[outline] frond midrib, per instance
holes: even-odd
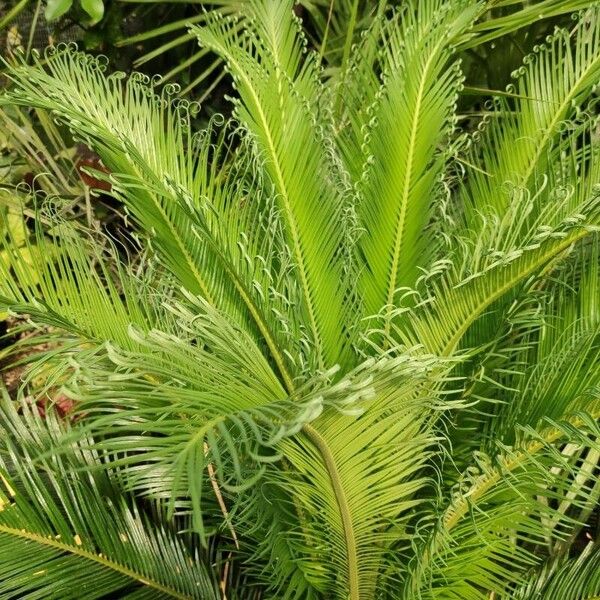
[[[485,474],[480,476],[477,482],[470,487],[468,493],[464,495],[458,503],[453,506],[457,507],[451,513],[444,515],[442,520],[443,528],[436,534],[431,547],[426,549],[419,564],[416,580],[421,575],[443,541],[465,515],[472,513],[475,504],[491,487],[502,479],[503,474],[511,473],[521,465],[530,456],[537,453],[547,445],[555,442],[565,435],[564,431],[556,427],[547,431],[541,440],[532,442],[523,449],[513,458],[502,462],[502,468],[497,467],[492,475]],[[573,427],[577,427],[584,423],[579,417],[569,421]],[[592,411],[592,419],[600,419],[600,410]],[[410,579],[415,581],[415,575]]]
[[[571,245],[589,234],[588,230],[584,228],[575,234],[568,237],[562,242],[556,246],[554,246],[540,256],[533,264],[528,266],[520,271],[506,283],[480,302],[469,312],[469,316],[465,319],[455,333],[448,341],[441,351],[443,356],[450,356],[455,350],[463,335],[471,325],[479,316],[483,310],[499,298],[513,287],[515,283],[548,261]]]
[[[227,58],[235,67],[239,77],[243,80],[251,95],[258,112],[262,127],[265,133],[269,153],[275,169],[278,189],[280,189],[293,243],[293,250],[297,265],[311,329],[320,366],[324,369],[323,346],[321,336],[316,319],[315,311],[307,277],[305,263],[295,217],[289,203],[289,196],[273,140],[268,120],[264,112],[258,95],[245,71],[231,53],[221,46]]]
[[[413,113],[413,118],[409,143],[409,156],[407,160],[407,171],[404,183],[404,187],[400,201],[400,212],[398,216],[391,267],[386,296],[386,305],[388,309],[388,317],[385,324],[385,338],[388,338],[391,327],[391,313],[393,313],[393,303],[396,286],[398,267],[401,251],[408,201],[413,174],[413,166],[416,148],[417,133],[425,88],[425,84],[430,67],[445,38],[441,38],[430,54],[424,67],[418,91],[416,107]]]
[[[303,428],[304,432],[320,453],[328,474],[338,506],[342,523],[346,548],[349,590],[349,600],[360,600],[358,553],[355,532],[351,512],[334,457],[325,440],[316,429],[307,423]]]
[[[0,524],[0,531],[7,534],[21,539],[25,539],[44,546],[53,548],[97,563],[106,568],[110,569],[127,577],[180,600],[193,600],[193,596],[187,596],[176,590],[166,586],[130,568],[124,566],[117,562],[113,561],[102,555],[91,552],[78,547],[63,543],[55,539],[45,537],[37,533]]]

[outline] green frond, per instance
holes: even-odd
[[[460,278],[453,273],[437,288],[429,304],[424,304],[423,316],[418,315],[413,321],[414,333],[412,339],[420,339],[428,349],[435,349],[444,354],[449,354],[455,351],[462,337],[472,322],[489,306],[520,283],[533,275],[576,242],[589,234],[589,229],[582,225],[573,229],[569,224],[567,230],[544,231],[539,233],[545,237],[547,233],[558,234],[554,239],[540,243],[539,238],[530,239],[534,249],[517,250],[513,256],[507,255],[505,261],[495,260],[489,269],[475,274],[466,283],[460,283]]]
[[[471,227],[453,235],[451,253],[448,258],[439,261],[423,279],[425,294],[420,307],[408,316],[406,329],[414,328],[408,339],[418,340],[429,349],[445,354],[453,352],[470,326],[495,302],[504,297],[512,299],[511,295],[519,284],[523,284],[543,271],[577,242],[596,230],[600,222],[597,184],[600,174],[597,146],[582,141],[583,149],[573,147],[582,139],[579,135],[574,135],[559,144],[560,157],[533,192],[523,188],[511,188],[509,205],[500,212],[483,204],[479,207]],[[587,121],[579,128],[580,132],[589,131],[590,125]]]
[[[596,600],[600,595],[600,553],[596,544],[590,543],[578,558],[555,560],[533,579],[516,591],[509,597],[513,600],[552,600],[560,598],[562,600]]]
[[[487,336],[491,347],[475,358],[469,374],[473,381],[466,393],[478,403],[460,412],[459,417],[466,437],[463,441],[465,448],[473,444],[478,448],[502,440],[507,443],[513,443],[515,426],[534,425],[543,417],[556,418],[577,408],[577,404],[585,395],[588,389],[597,387],[600,382],[599,330],[596,304],[599,293],[598,269],[599,265],[597,234],[578,244],[571,253],[557,268],[550,270],[527,291],[521,294],[522,302],[512,304],[514,315],[508,316],[510,311],[490,310],[489,319],[490,330],[476,332],[473,338],[478,343]],[[507,322],[499,324],[500,315],[506,315]],[[580,294],[573,295],[573,289],[580,289]],[[476,430],[482,434],[476,437],[471,434]],[[465,343],[468,347],[471,336],[467,336]],[[463,439],[460,432],[456,439]]]
[[[177,98],[176,88],[138,75],[106,74],[106,63],[65,46],[53,49],[33,63],[6,66],[9,84],[0,98],[0,120],[14,137],[20,131],[9,104],[41,110],[99,154],[103,178],[133,224],[131,245],[121,248],[106,233],[79,225],[72,201],[61,165],[50,162],[43,195],[33,192],[28,228],[0,221],[0,306],[28,320],[6,336],[36,329],[38,334],[0,352],[0,370],[25,365],[15,404],[3,400],[0,424],[0,598],[99,597],[149,598],[486,600],[558,593],[596,593],[595,552],[570,559],[600,499],[599,393],[600,375],[599,284],[600,170],[596,89],[600,74],[600,11],[589,2],[570,30],[558,30],[530,56],[507,91],[497,97],[474,136],[457,131],[456,106],[462,83],[458,53],[530,23],[536,6],[544,15],[560,15],[580,2],[412,0],[389,12],[384,2],[311,0],[304,13],[313,23],[303,31],[291,0],[232,0],[220,14],[202,14],[186,35],[226,64],[235,90],[233,119],[214,117],[196,134],[197,107]],[[19,205],[24,193],[6,188],[0,198],[0,220]],[[37,131],[25,128],[17,150],[36,162]],[[66,423],[57,419],[53,405],[65,396],[75,403]],[[307,36],[326,30],[329,37],[309,53]]]
[[[375,98],[363,98],[363,105],[375,101],[364,141],[365,167],[359,183],[360,196],[358,210],[361,224],[365,230],[358,243],[365,262],[361,287],[367,317],[385,311],[387,331],[399,289],[412,288],[435,249],[431,233],[426,230],[431,221],[436,200],[443,192],[442,175],[451,132],[458,91],[462,76],[457,62],[452,63],[453,42],[471,23],[478,9],[477,3],[448,3],[427,0],[409,4],[385,26],[381,42],[380,58],[383,83]],[[364,93],[361,80],[352,83]]]
[[[514,447],[500,447],[499,453],[492,458],[479,452],[452,493],[452,499],[434,525],[424,524],[432,533],[420,533],[415,558],[403,587],[405,598],[485,600],[494,595],[510,594],[510,590],[526,581],[532,569],[541,562],[540,553],[567,538],[579,525],[579,511],[596,503],[600,485],[595,468],[598,458],[598,403],[596,394],[587,405],[592,414],[581,414],[563,422],[555,422],[537,431],[529,427],[523,431]],[[574,456],[563,450],[565,443],[590,452],[590,456],[578,462],[579,452]],[[569,504],[560,503],[569,497]]]
[[[377,94],[383,86],[377,65],[381,52],[380,46],[387,23],[381,14],[372,22],[353,52],[346,72],[342,73],[334,88],[338,105],[334,111],[336,145],[352,182],[359,182],[364,172],[367,156],[365,142],[365,131],[368,127],[376,107]]]
[[[273,259],[259,255],[266,227],[273,247],[265,250],[285,255],[285,248],[277,245],[277,232],[261,199],[269,195],[252,181],[251,164],[246,160],[243,173],[239,164],[228,173],[228,127],[215,133],[210,126],[202,136],[193,135],[190,128],[193,111],[184,101],[176,102],[171,98],[174,89],[166,85],[158,96],[153,83],[138,74],[124,81],[120,73],[107,76],[102,62],[68,48],[60,48],[48,52],[46,63],[7,69],[13,86],[4,99],[14,103],[42,107],[66,122],[76,135],[97,151],[109,171],[114,194],[122,200],[169,270],[189,292],[202,295],[210,304],[229,313],[263,340],[285,379],[291,380],[290,367],[283,354],[284,343],[270,327],[271,310],[287,317],[290,311],[282,302],[283,295],[269,294],[272,283],[264,263]]]
[[[497,39],[544,19],[551,19],[561,15],[570,14],[587,9],[595,3],[585,0],[542,0],[529,4],[521,4],[513,0],[486,0],[485,9],[481,13],[482,18],[463,39],[460,48],[468,49]],[[507,14],[498,14],[495,9],[512,6],[515,9]]]
[[[144,331],[130,326],[129,335],[135,349],[109,344],[99,349],[66,356],[65,367],[72,375],[66,385],[69,395],[77,400],[77,410],[86,417],[87,427],[99,441],[94,444],[111,459],[113,465],[123,465],[127,486],[139,493],[167,501],[172,514],[184,498],[191,499],[195,530],[205,536],[202,502],[208,481],[207,464],[214,461],[219,478],[229,479],[229,467],[236,466],[229,485],[240,485],[249,478],[244,461],[259,462],[277,459],[269,446],[274,438],[286,434],[284,410],[310,420],[320,411],[320,398],[313,397],[305,404],[285,403],[286,393],[260,351],[245,332],[205,304],[196,302],[195,310],[177,307],[175,317],[180,327],[177,335],[157,330]],[[293,422],[286,425],[298,428]],[[268,431],[260,432],[267,425]]]
[[[114,594],[120,598],[151,599],[199,599],[220,598],[211,570],[205,558],[170,527],[157,522],[157,514],[151,519],[141,506],[115,488],[106,473],[87,472],[99,464],[99,457],[76,445],[70,448],[68,454],[35,461],[37,456],[55,447],[62,425],[53,420],[43,422],[33,409],[22,404],[20,416],[4,395],[2,403],[2,433],[0,441],[0,595],[4,598],[101,598]]]
[[[353,51],[361,33],[368,29],[372,23],[383,15],[387,7],[387,2],[383,0],[367,4],[363,4],[356,0],[341,0],[333,5],[327,0],[311,0],[302,4],[309,14],[307,28],[310,41],[314,43],[325,66],[327,76],[330,80],[343,79],[348,65],[352,60]],[[314,27],[318,32],[318,36],[310,36],[310,30]]]
[[[509,208],[511,188],[528,189],[534,194],[544,176],[553,170],[552,163],[558,151],[561,131],[567,131],[573,126],[568,122],[585,108],[600,75],[600,8],[591,8],[582,13],[573,31],[557,30],[547,43],[525,58],[525,64],[514,75],[516,80],[506,89],[516,94],[518,98],[497,97],[494,111],[500,118],[491,118],[484,126],[477,144],[473,145],[468,161],[479,168],[468,171],[467,184],[462,196],[465,207],[467,227],[476,227],[479,211],[493,209],[496,214],[501,214]]]
[[[428,415],[435,407],[423,391],[424,386],[430,385],[433,371],[440,368],[439,361],[433,357],[406,354],[365,362],[362,369],[372,382],[373,398],[363,402],[364,413],[357,418],[339,416],[330,411],[302,430],[304,435],[283,443],[283,452],[297,474],[295,480],[285,484],[294,492],[295,501],[300,505],[301,525],[296,534],[305,554],[306,567],[300,567],[323,596],[348,597],[354,600],[372,598],[376,589],[392,589],[393,581],[385,577],[389,549],[395,544],[406,544],[410,536],[405,529],[412,510],[422,502],[417,495],[427,481],[422,471],[436,444],[436,435],[431,428]],[[323,564],[332,564],[332,569],[322,569]]]
[[[241,556],[244,556],[248,575],[264,586],[264,597],[274,600],[317,600],[321,597],[317,590],[319,583],[326,577],[324,565],[301,560],[305,550],[300,531],[301,527],[297,510],[299,506],[294,504],[294,490],[288,485],[287,472],[268,466],[264,476],[255,488],[241,493],[237,498],[233,509],[236,513],[235,526],[241,537]]]
[[[186,188],[191,188],[189,179],[194,173],[193,165],[194,157],[182,152],[192,142],[186,138],[180,119],[185,116],[168,107],[167,99],[157,100],[151,87],[138,77],[129,79],[125,86],[119,74],[109,77],[104,75],[101,63],[64,47],[48,51],[45,70],[41,65],[7,68],[14,85],[9,93],[10,103],[40,106],[65,120],[80,138],[98,151],[106,166],[117,175],[144,176],[137,170],[146,166],[147,172],[162,181],[166,178]],[[131,200],[138,209],[134,213],[151,232],[153,226],[160,233],[170,233],[164,243],[175,244],[179,253],[176,260],[171,251],[169,263],[183,282],[192,292],[203,293],[210,299],[209,289],[191,260],[190,251],[181,246],[181,234],[168,217],[168,210],[176,210],[172,202],[165,208],[160,199],[147,190],[138,188],[137,193]],[[146,165],[133,162],[136,156],[146,161]]]
[[[452,235],[464,265],[456,270],[456,258],[450,256],[450,264],[440,263],[440,270],[450,270],[428,295],[432,306],[425,309],[427,325],[415,324],[415,336],[430,349],[445,353],[453,351],[468,328],[490,305],[552,260],[598,223],[595,185],[598,181],[597,148],[586,140],[587,132],[594,125],[583,116],[583,123],[564,121],[574,114],[573,104],[581,105],[591,93],[600,61],[597,20],[582,19],[574,34],[575,50],[571,50],[569,35],[563,31],[557,32],[548,47],[541,49],[538,56],[525,67],[517,88],[522,97],[516,100],[518,111],[508,110],[507,101],[500,100],[499,117],[487,125],[482,138],[487,144],[472,151],[481,153],[481,158],[474,156],[471,162],[482,167],[469,173],[460,196],[464,213],[456,218],[465,225]],[[559,124],[571,132],[570,136],[561,136]]]
[[[339,326],[348,310],[343,281],[343,263],[340,258],[343,239],[343,205],[341,196],[330,173],[333,167],[327,155],[328,140],[320,130],[323,126],[319,121],[315,105],[322,92],[314,57],[306,57],[292,13],[292,2],[252,2],[248,26],[240,34],[235,19],[216,18],[210,25],[192,28],[201,42],[226,60],[240,98],[235,105],[235,113],[254,140],[276,193],[299,284],[306,325],[310,333],[318,368],[323,368],[343,360],[345,340]]]
[[[578,331],[577,322],[567,329],[547,354],[543,346],[537,346],[538,354],[532,353],[534,359],[528,363],[532,365],[515,383],[515,392],[507,395],[506,403],[497,412],[487,432],[491,439],[511,440],[506,434],[517,424],[524,425],[528,424],[533,425],[543,417],[557,418],[562,414],[577,409],[577,404],[588,390],[600,386],[600,329],[596,327]]]
[[[205,303],[189,298],[189,307],[175,305],[171,307],[179,327],[176,335],[154,330],[147,332],[130,328],[129,334],[135,344],[134,350],[108,344],[103,348],[65,355],[65,368],[71,379],[63,384],[67,394],[77,401],[76,411],[85,421],[84,430],[95,438],[94,448],[106,455],[112,467],[120,467],[125,486],[132,491],[167,503],[171,515],[182,510],[191,514],[194,528],[206,542],[204,501],[209,478],[206,467],[211,463],[221,486],[228,491],[244,489],[258,480],[269,463],[280,461],[285,452],[281,445],[283,439],[296,435],[328,406],[337,413],[352,413],[363,396],[370,393],[369,382],[350,373],[333,385],[330,380],[335,371],[315,377],[289,396],[258,347],[244,331]]]
[[[127,332],[131,322],[145,330],[162,321],[150,295],[138,296],[139,285],[118,259],[116,249],[105,239],[106,249],[72,224],[55,218],[50,210],[37,212],[34,240],[23,240],[29,259],[24,262],[12,231],[5,239],[0,239],[3,258],[0,262],[0,304],[14,311],[30,315],[38,324],[51,325],[88,341],[104,343],[107,339],[129,348],[132,344]],[[48,219],[54,224],[45,230],[42,221]]]

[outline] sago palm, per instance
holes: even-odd
[[[0,462],[0,598],[167,598],[428,599],[591,598],[600,594],[599,557],[593,522],[599,494],[600,357],[599,158],[595,87],[600,79],[600,10],[591,4],[529,56],[506,91],[491,101],[476,132],[459,132],[456,105],[463,81],[458,52],[480,34],[472,28],[488,5],[460,0],[414,0],[374,21],[339,78],[324,78],[318,54],[308,52],[290,1],[255,0],[241,17],[215,17],[192,29],[202,45],[224,58],[235,89],[233,117],[194,133],[194,107],[154,80],[108,72],[105,63],[64,46],[51,50],[35,66],[7,67],[11,85],[2,102],[46,111],[101,156],[114,196],[122,202],[137,236],[126,244],[62,216],[60,197],[38,197],[31,261],[11,252],[10,235],[0,262],[0,301],[38,333],[17,345],[30,361],[17,401],[4,397]],[[66,396],[75,404],[66,418],[49,407]]]

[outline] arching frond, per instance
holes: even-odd
[[[316,377],[289,395],[252,339],[229,320],[205,303],[189,298],[190,307],[171,306],[180,328],[177,336],[156,330],[147,333],[130,328],[129,334],[137,347],[133,350],[111,345],[85,353],[67,354],[65,365],[73,374],[70,382],[64,384],[68,394],[78,402],[76,411],[88,423],[84,429],[95,437],[94,448],[103,452],[114,466],[120,466],[123,480],[128,489],[167,503],[171,515],[181,510],[191,514],[194,528],[206,542],[204,501],[210,478],[207,469],[210,462],[221,485],[228,491],[245,488],[257,481],[269,463],[280,461],[286,453],[282,440],[296,435],[328,407],[338,414],[353,413],[362,398],[372,393],[369,372],[348,373],[337,383],[330,383],[332,372]]]
[[[445,164],[444,146],[448,146],[461,75],[457,61],[452,64],[452,43],[470,24],[478,8],[476,3],[447,3],[428,0],[409,4],[385,26],[382,38],[381,65],[383,84],[376,98],[363,97],[363,106],[375,101],[371,111],[371,122],[362,125],[364,140],[357,141],[364,146],[365,167],[359,185],[361,195],[358,208],[361,225],[365,230],[360,239],[360,248],[365,260],[361,289],[365,304],[366,315],[375,315],[383,309],[389,322],[399,288],[413,288],[434,249],[426,229],[431,221],[435,202],[442,192],[442,174]],[[361,79],[353,82],[358,91],[365,91]]]
[[[464,448],[481,449],[500,440],[512,444],[516,425],[534,425],[544,417],[554,418],[577,409],[578,402],[585,399],[587,390],[598,386],[600,375],[598,350],[599,334],[596,304],[599,293],[598,266],[599,266],[597,233],[576,245],[568,257],[556,268],[549,270],[526,291],[520,294],[521,300],[493,310],[474,327],[482,330],[466,337],[465,345],[473,338],[478,345],[486,337],[491,341],[464,370],[470,380],[465,394],[476,403],[458,414],[459,430],[452,436]],[[581,292],[574,296],[573,289]],[[503,315],[507,321],[499,321]]]
[[[456,256],[438,263],[441,274],[433,272],[431,283],[427,283],[427,296],[422,305],[409,319],[414,330],[413,335],[428,347],[444,354],[453,352],[470,326],[492,304],[538,273],[578,241],[597,229],[599,222],[597,181],[600,175],[597,148],[591,151],[588,164],[573,161],[573,153],[557,168],[566,169],[559,174],[548,177],[533,196],[525,190],[514,190],[508,211],[499,214],[481,209],[478,225],[456,240]]]
[[[552,501],[563,499],[571,489],[580,472],[585,472],[584,484],[578,486],[572,500],[574,506],[580,508],[597,501],[598,477],[593,468],[595,464],[580,463],[561,451],[563,444],[568,443],[597,452],[600,431],[597,424],[598,406],[597,395],[587,403],[591,414],[582,414],[564,422],[555,422],[537,432],[530,428],[523,432],[515,447],[504,447],[494,458],[479,453],[453,492],[452,499],[437,522],[433,524],[429,535],[421,533],[422,542],[417,544],[418,550],[403,589],[405,598],[447,598],[467,600],[484,600],[493,595],[509,594],[513,586],[526,580],[532,568],[540,563],[536,549],[568,537],[578,524],[577,518],[562,506],[556,507]]]
[[[561,126],[570,129],[569,120],[581,110],[592,93],[600,75],[600,27],[598,23],[599,12],[596,7],[582,13],[574,31],[558,30],[547,43],[526,58],[526,63],[516,74],[516,80],[508,89],[518,97],[513,98],[501,96],[496,99],[495,115],[485,124],[479,143],[474,146],[468,159],[476,168],[469,171],[463,197],[466,214],[467,227],[476,227],[479,212],[490,209],[500,215],[509,208],[511,188],[528,189],[534,194],[538,184],[548,172],[552,172],[554,156],[562,149],[559,144]]]
[[[294,489],[290,487],[286,472],[267,466],[267,471],[255,489],[239,494],[233,508],[236,512],[235,526],[241,535],[241,545],[240,552],[248,566],[248,574],[255,580],[263,584],[266,598],[286,600],[316,600],[320,597],[318,586],[324,577],[323,565],[302,560],[305,549],[301,535],[301,525],[297,508],[300,506],[294,503]]]
[[[321,92],[314,58],[305,57],[296,21],[292,18],[292,2],[252,2],[250,27],[239,33],[234,20],[218,19],[208,25],[193,28],[201,44],[210,48],[226,60],[240,98],[235,105],[236,114],[254,139],[276,193],[293,259],[303,303],[306,324],[311,336],[318,367],[322,368],[344,358],[345,335],[339,332],[347,311],[341,254],[343,239],[343,202],[332,173],[333,165],[327,155],[329,141],[320,130],[328,124],[316,112],[316,103]]]
[[[589,389],[597,388],[600,384],[600,331],[595,304],[600,292],[597,270],[599,265],[597,244],[578,249],[579,260],[574,262],[582,261],[579,284],[581,291],[579,299],[564,287],[571,282],[577,286],[577,273],[557,285],[561,286],[553,299],[550,294],[547,298],[549,306],[545,320],[538,333],[539,341],[533,343],[527,362],[529,366],[523,375],[507,386],[515,389],[514,393],[507,394],[506,403],[497,413],[490,425],[489,435],[491,439],[511,440],[505,435],[517,425],[534,425],[543,417],[558,418],[563,414],[577,409],[577,404],[586,394]]]
[[[582,593],[596,585],[582,561],[578,580],[563,563],[600,499],[598,410],[600,167],[595,94],[600,74],[600,13],[595,4],[581,13],[570,31],[558,30],[530,57],[507,92],[500,95],[475,136],[460,135],[453,125],[461,77],[455,53],[532,21],[533,9],[515,2],[410,0],[394,13],[379,2],[370,7],[344,1],[349,23],[330,22],[332,32],[344,31],[340,72],[324,71],[325,57],[308,51],[291,0],[245,0],[237,17],[203,15],[188,33],[227,63],[235,92],[233,120],[214,118],[196,135],[195,107],[173,97],[174,89],[140,75],[107,74],[105,61],[59,46],[33,64],[7,67],[9,85],[0,102],[42,108],[101,156],[105,180],[134,223],[134,239],[127,248],[52,213],[61,200],[47,200],[35,214],[30,236],[10,233],[0,241],[0,306],[27,317],[29,326],[43,328],[37,355],[17,353],[35,348],[33,338],[0,355],[32,367],[21,375],[18,408],[5,401],[0,427],[0,540],[0,597],[71,597],[78,574],[88,596],[373,600],[481,600],[560,589],[559,571]],[[74,401],[70,425],[52,417],[57,393]],[[360,18],[371,10],[378,15],[362,43],[353,47]],[[532,5],[558,15],[580,2],[543,1]],[[36,416],[34,405],[43,402],[46,418]]]
[[[62,425],[50,418],[44,423],[34,410],[22,404],[20,415],[4,394],[2,402],[2,421],[0,441],[0,594],[4,598],[37,598],[42,597],[81,598],[101,598],[111,594],[124,598],[143,598],[216,599],[220,597],[208,560],[169,526],[156,523],[157,515],[145,515],[143,507],[119,491],[106,473],[90,473],[89,469],[98,465],[99,457],[76,445],[72,446],[67,454],[39,461],[33,459],[55,447]]]
[[[454,227],[464,218],[464,226],[456,232],[459,259],[463,264],[457,269],[457,259],[450,257],[451,264],[441,265],[450,271],[434,285],[425,328],[416,322],[416,337],[430,348],[442,352],[452,352],[470,325],[495,301],[529,277],[586,233],[586,226],[598,225],[597,200],[598,163],[596,146],[589,142],[588,132],[593,125],[584,118],[583,124],[572,123],[565,125],[572,133],[567,139],[561,137],[558,125],[576,112],[573,107],[584,101],[592,91],[600,61],[597,19],[583,20],[573,33],[578,52],[570,50],[570,37],[564,32],[556,34],[551,45],[541,50],[536,59],[526,67],[519,83],[519,110],[511,111],[505,104],[489,128],[487,142],[477,169],[469,175],[461,196],[464,212]],[[550,85],[558,97],[546,100],[549,94],[543,91]],[[498,150],[492,157],[492,147]]]
[[[51,111],[68,124],[77,136],[96,150],[112,174],[113,193],[125,203],[145,235],[149,236],[163,263],[187,290],[203,296],[210,304],[230,314],[262,339],[285,378],[292,380],[283,351],[284,343],[270,325],[273,312],[288,320],[291,311],[283,293],[272,294],[273,277],[285,278],[286,249],[278,242],[276,216],[260,201],[268,195],[249,168],[254,164],[245,153],[243,169],[238,162],[229,173],[224,161],[228,154],[227,137],[230,131],[216,132],[209,127],[202,136],[194,136],[191,130],[192,111],[185,102],[177,103],[170,98],[173,89],[166,86],[158,97],[153,84],[137,74],[124,81],[120,74],[105,75],[102,62],[68,48],[49,52],[45,65],[10,67],[9,71],[13,86],[7,97],[14,103],[38,106]],[[285,265],[282,274],[263,268],[273,260],[273,255]]]

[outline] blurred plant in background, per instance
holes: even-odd
[[[11,7],[0,8],[0,30],[5,30],[5,43],[14,48],[20,46],[28,52],[33,48],[42,49],[49,43],[64,41],[79,41],[84,49],[106,54],[117,68],[143,70],[150,74],[160,73],[164,82],[172,81],[180,83],[183,95],[190,93],[193,99],[203,102],[210,99],[208,110],[212,112],[226,107],[221,98],[229,90],[220,58],[207,49],[199,49],[188,29],[189,24],[201,25],[212,15],[232,16],[238,13],[250,0],[167,0],[27,0],[20,0]],[[511,71],[518,67],[534,45],[542,42],[555,26],[565,25],[573,12],[590,4],[583,0],[541,0],[520,2],[515,0],[488,0],[486,12],[473,28],[477,35],[461,50],[468,85],[501,91],[508,81]],[[400,2],[352,0],[304,0],[295,5],[294,11],[302,20],[308,43],[322,58],[328,75],[334,80],[347,67],[353,47],[379,16],[388,15]],[[501,38],[502,53],[494,52]]]

